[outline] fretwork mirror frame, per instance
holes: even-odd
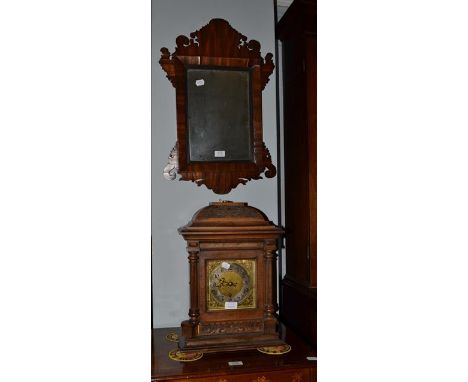
[[[217,194],[226,194],[239,184],[244,184],[253,179],[261,179],[261,175],[265,170],[265,176],[269,178],[276,176],[276,168],[272,163],[270,154],[263,141],[262,112],[262,93],[274,68],[271,53],[266,54],[265,58],[261,57],[259,41],[253,40],[247,41],[247,37],[232,28],[225,19],[212,19],[207,25],[187,36],[181,35],[177,37],[175,51],[171,55],[167,48],[162,48],[159,62],[176,91],[177,141],[170,155],[168,164],[164,170],[164,174],[167,179],[175,179],[178,172],[181,180],[194,181],[198,186],[203,185]]]

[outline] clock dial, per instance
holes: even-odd
[[[256,308],[255,287],[255,260],[213,260],[207,262],[207,294],[208,310],[222,310],[226,308],[226,303],[234,304],[237,309]]]

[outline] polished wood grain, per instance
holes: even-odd
[[[305,359],[309,356],[316,356],[316,352],[287,328],[281,327],[282,339],[292,347],[291,351],[283,355],[267,355],[254,350],[246,350],[234,352],[207,353],[198,361],[184,363],[171,360],[168,356],[169,352],[177,347],[176,343],[167,341],[165,338],[168,333],[175,332],[180,334],[180,328],[170,328],[152,329],[152,382],[173,381],[180,381],[235,382],[284,382],[288,381],[295,382],[316,382],[317,361]],[[243,366],[229,366],[228,361],[243,361]]]
[[[170,54],[169,48],[161,48],[161,57],[159,63],[176,90],[177,134],[178,166],[178,172],[181,176],[180,180],[194,181],[198,186],[204,185],[218,194],[224,194],[241,184],[246,184],[249,180],[260,179],[263,171],[266,177],[275,177],[276,169],[272,163],[270,154],[263,141],[262,114],[262,91],[267,84],[274,67],[271,53],[266,54],[264,59],[261,54],[259,41],[251,40],[234,29],[225,19],[212,19],[207,25],[187,36],[177,36],[175,52]],[[186,69],[188,67],[209,67],[221,69],[250,69],[251,97],[252,107],[251,112],[253,144],[253,161],[221,161],[197,162],[189,160],[188,147],[188,138]]]
[[[281,284],[282,295],[281,318],[311,343],[316,345],[317,265],[317,37],[317,9],[316,0],[295,0],[278,24],[277,29],[283,50],[284,130],[285,206],[286,252],[286,275]]]
[[[277,241],[283,235],[283,230],[272,223],[263,212],[244,203],[238,202],[221,201],[212,203],[196,212],[188,224],[178,229],[187,243],[190,278],[190,298],[189,319],[181,323],[182,335],[178,347],[184,351],[193,350],[208,352],[231,351],[283,344],[279,332],[279,323],[276,316],[277,307],[275,294],[276,280],[275,274],[277,254]],[[253,287],[255,291],[255,305],[246,309],[230,309],[210,310],[207,302],[208,286],[207,264],[211,261],[221,261],[249,260],[255,263],[255,281]]]

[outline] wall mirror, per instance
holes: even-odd
[[[181,180],[193,181],[198,185],[204,185],[218,194],[225,194],[240,184],[244,184],[253,179],[260,179],[263,171],[266,177],[275,177],[276,169],[271,160],[270,154],[263,141],[262,122],[262,93],[274,68],[271,52],[263,58],[260,52],[260,43],[254,40],[247,41],[247,37],[234,30],[227,21],[220,19],[212,19],[207,25],[187,36],[177,36],[175,52],[171,54],[167,48],[161,48],[161,58],[159,62],[176,91],[177,141],[171,152],[164,174],[167,179],[175,179],[179,173]]]

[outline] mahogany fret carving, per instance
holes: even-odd
[[[263,141],[262,120],[262,91],[266,86],[274,69],[273,56],[270,52],[263,58],[260,51],[260,43],[255,40],[250,40],[233,28],[225,19],[212,19],[208,24],[187,36],[181,35],[176,38],[176,46],[172,55],[167,47],[162,48],[159,62],[167,77],[176,90],[177,126],[177,156],[172,151],[170,161],[172,168],[177,170],[181,180],[194,182],[199,186],[204,185],[218,194],[226,194],[238,185],[262,178],[262,172],[268,178],[275,177],[276,169],[272,162],[271,156]],[[188,150],[188,122],[187,111],[188,97],[186,71],[187,67],[193,68],[199,66],[223,69],[242,70],[249,70],[250,77],[251,116],[252,160],[200,161],[190,161]],[[172,175],[165,174],[167,179],[174,179]],[[173,163],[176,157],[177,163]]]

